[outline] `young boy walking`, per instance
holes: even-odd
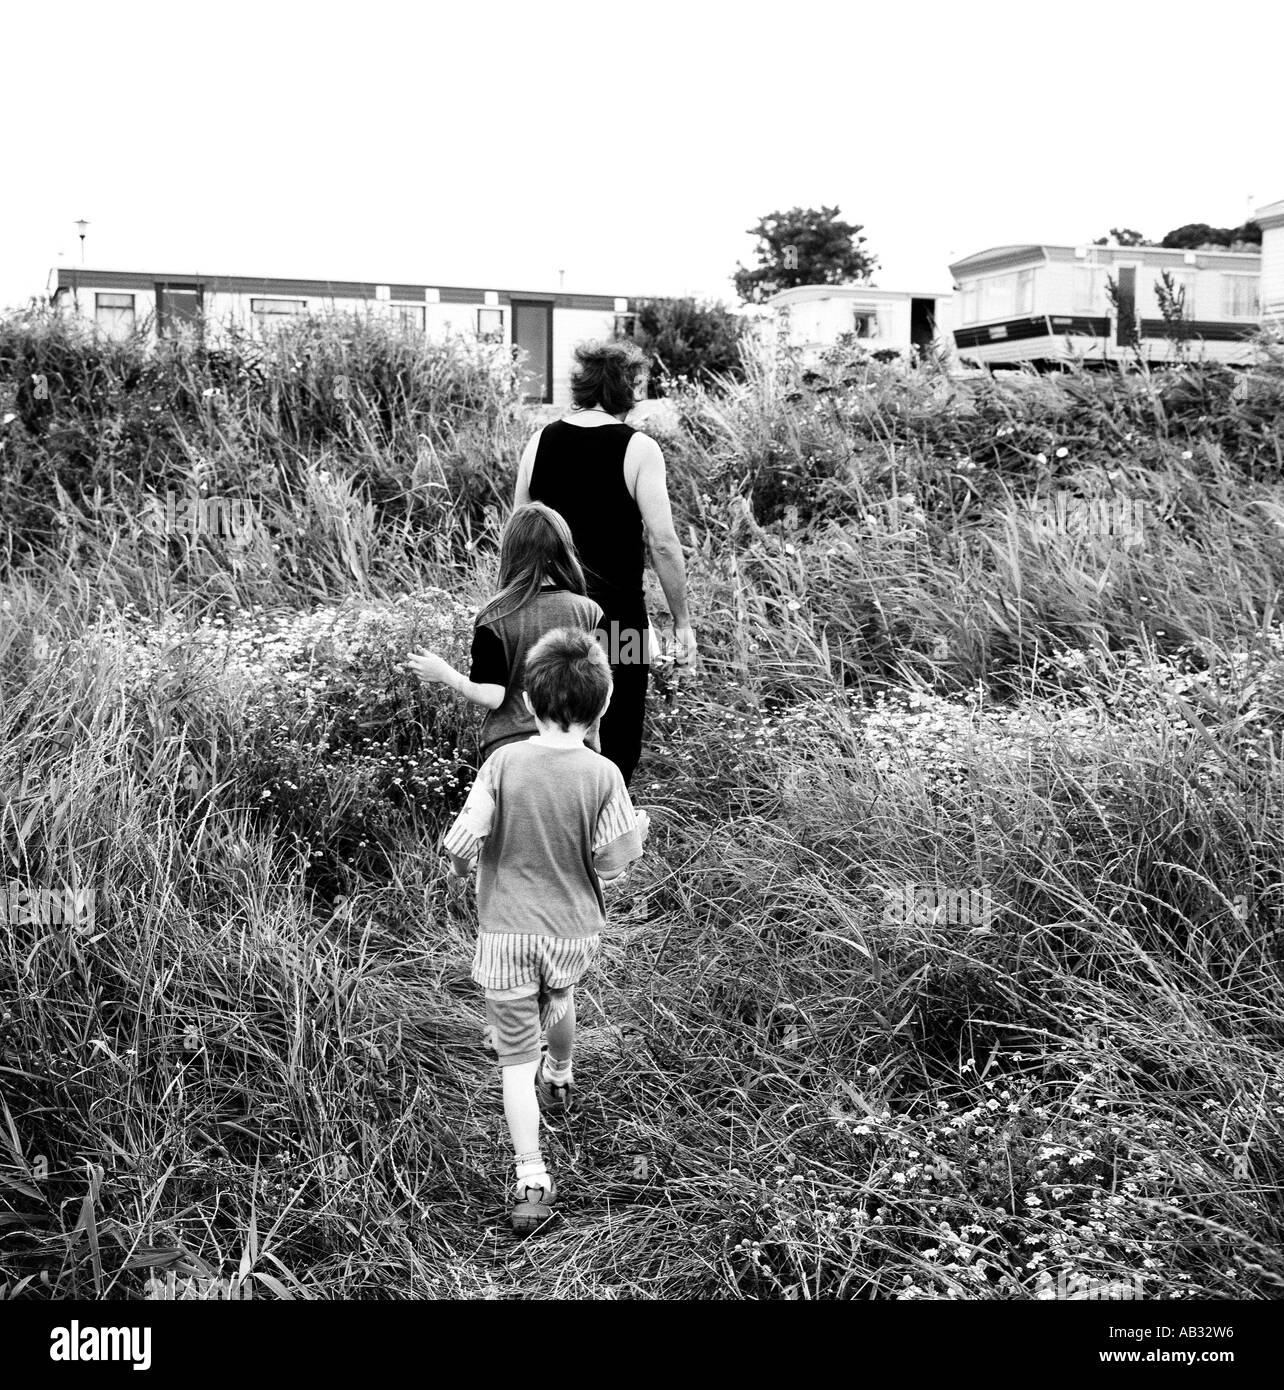
[[[485,992],[487,1018],[502,1072],[504,1111],[514,1151],[516,1181],[511,1223],[517,1232],[533,1231],[551,1216],[558,1190],[539,1149],[539,1102],[564,1109],[571,1101],[575,1016],[574,988],[597,953],[606,917],[602,881],[617,878],[641,854],[648,827],[647,816],[634,810],[618,767],[585,745],[584,739],[609,702],[612,676],[605,656],[592,634],[561,627],[548,633],[527,653],[523,695],[539,729],[536,737],[502,746],[483,764],[463,809],[442,841],[454,875],[464,877],[476,866],[479,931],[471,974]],[[547,1030],[547,1052],[541,1057],[541,1029]]]

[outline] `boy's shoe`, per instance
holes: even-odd
[[[548,1109],[569,1110],[572,1104],[575,1088],[573,1082],[556,1083],[545,1077],[545,1066],[547,1058],[547,1050],[541,1056],[535,1080],[535,1085],[538,1098]]]
[[[557,1188],[555,1180],[549,1175],[546,1187],[543,1182],[537,1184],[525,1183],[519,1184],[510,1216],[511,1227],[516,1234],[523,1235],[530,1234],[540,1229],[557,1215],[553,1205],[557,1199]]]

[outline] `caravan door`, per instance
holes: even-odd
[[[512,304],[512,343],[527,353],[522,370],[524,395],[528,401],[552,403],[553,301],[513,299]]]

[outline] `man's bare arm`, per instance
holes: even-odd
[[[542,431],[541,429],[531,438],[524,450],[518,468],[514,496],[514,507],[525,505],[531,501],[529,488],[532,469]]]
[[[640,455],[635,494],[646,531],[654,568],[669,607],[677,634],[690,632],[691,626],[683,551],[674,525],[667,487],[664,458],[659,446],[646,435],[635,435],[629,446],[638,448]]]

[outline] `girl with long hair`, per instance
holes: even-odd
[[[407,665],[424,683],[442,682],[487,711],[480,733],[482,762],[503,745],[535,736],[538,728],[522,697],[526,655],[545,633],[560,627],[594,632],[604,618],[601,607],[586,595],[585,577],[566,521],[549,507],[537,502],[515,507],[504,528],[501,543],[497,593],[480,609],[475,622],[469,676],[465,676],[431,651],[411,653]],[[596,748],[596,729],[589,746]]]

